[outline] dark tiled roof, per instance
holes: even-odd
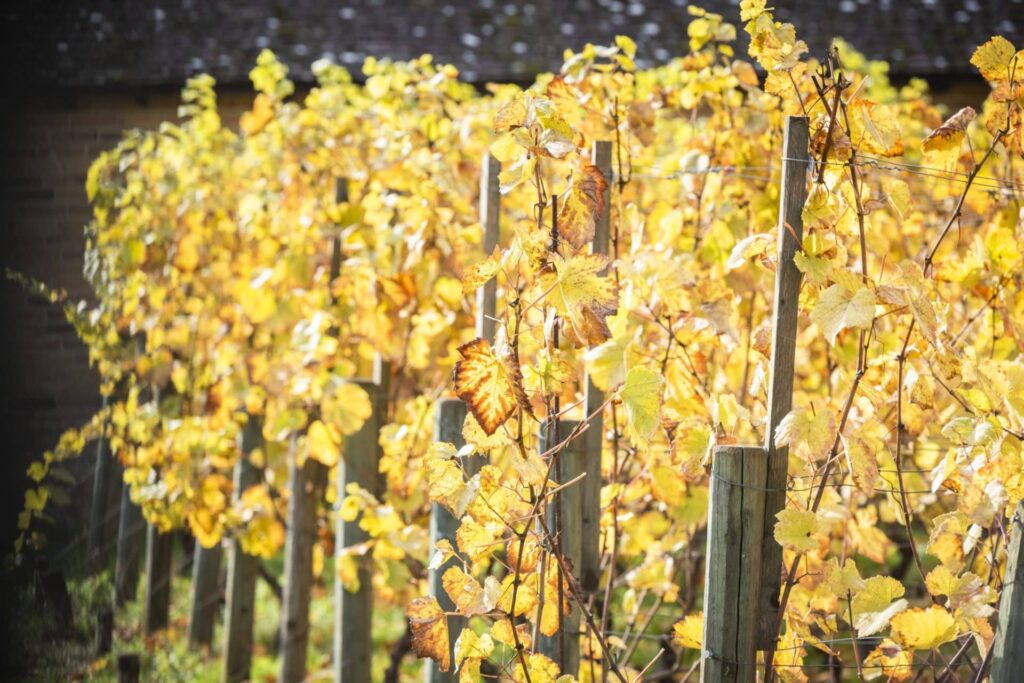
[[[78,86],[181,84],[187,75],[207,70],[222,83],[243,84],[260,48],[272,48],[291,68],[295,80],[310,81],[309,64],[324,56],[357,71],[365,56],[408,58],[430,51],[438,61],[456,64],[468,81],[528,81],[536,72],[559,68],[563,47],[580,47],[584,42],[609,43],[615,34],[630,34],[639,44],[638,61],[650,65],[685,52],[688,17],[685,0],[254,0],[239,1],[191,0],[41,0],[15,3],[2,10],[5,29],[3,72],[7,81]],[[819,55],[833,36],[841,35],[872,57],[889,59],[894,73],[905,75],[954,75],[972,73],[968,60],[973,48],[998,32],[1019,44],[1024,24],[1024,0],[777,0],[777,19],[795,22],[799,34]],[[708,0],[700,4],[739,25],[738,0]]]

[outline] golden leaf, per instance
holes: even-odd
[[[465,270],[461,281],[463,294],[470,294],[491,279],[495,277],[501,268],[501,261],[499,248],[495,247],[494,253],[486,258],[485,260],[472,265]]]
[[[986,80],[991,82],[1009,79],[1013,59],[1017,53],[1013,45],[1006,39],[1001,36],[995,36],[977,48],[970,59],[970,63],[975,66]]]
[[[636,444],[646,444],[653,436],[659,425],[661,390],[664,380],[657,372],[638,365],[629,371],[619,395],[627,415],[627,432],[631,440]]]
[[[604,255],[588,254],[574,256],[567,259],[558,254],[551,254],[555,272],[545,272],[540,279],[541,290],[548,293],[549,298],[556,311],[570,325],[562,327],[567,337],[576,346],[595,346],[611,338],[611,333],[605,318],[616,313],[618,300],[613,280],[598,274],[607,266],[608,260]]]
[[[914,608],[892,617],[892,639],[907,649],[918,650],[931,650],[958,637],[958,629],[953,616],[945,609],[938,605],[932,605],[926,609]]]
[[[964,107],[928,135],[922,142],[922,150],[930,161],[946,168],[954,164],[959,157],[962,143],[965,138],[968,124],[977,116],[974,109],[970,107]]]
[[[776,514],[777,521],[774,528],[774,538],[784,547],[799,551],[809,551],[817,549],[819,544],[814,536],[817,529],[817,516],[813,511],[805,510],[785,509]]]
[[[674,624],[672,638],[675,643],[681,647],[700,650],[702,647],[703,623],[703,612],[701,611],[694,615],[689,615]]]
[[[834,442],[836,429],[835,414],[827,408],[814,413],[804,408],[795,408],[778,423],[775,433],[774,440],[776,447],[790,446],[795,454],[811,462],[821,459],[828,454]]]
[[[476,683],[481,680],[480,671],[481,662],[492,655],[494,648],[494,640],[491,635],[486,633],[478,636],[471,628],[464,628],[458,638],[455,645],[455,659],[456,669],[459,674],[459,683]]]
[[[464,358],[455,364],[453,375],[456,394],[467,403],[470,411],[486,434],[490,436],[508,419],[512,416],[517,407],[532,415],[532,409],[525,393],[521,371],[509,354],[500,359],[487,340],[478,338],[459,347],[458,351]]]
[[[469,483],[465,482],[462,471],[454,459],[455,450],[453,445],[445,443],[437,443],[432,445],[425,458],[429,493],[431,500],[443,505],[457,518],[461,517],[476,494],[479,486],[479,477],[472,478]]]
[[[870,329],[874,319],[875,297],[868,287],[862,287],[853,292],[838,284],[834,284],[823,292],[816,307],[811,314],[811,318],[822,330],[830,344],[834,345],[838,333],[846,328]]]
[[[860,637],[867,637],[885,628],[893,616],[908,608],[908,602],[901,597],[906,590],[895,578],[884,576],[876,576],[865,580],[863,589],[856,593],[852,601],[852,608],[854,616],[854,625]]]
[[[337,430],[341,435],[348,436],[358,431],[372,414],[373,408],[367,393],[361,386],[352,382],[342,382],[333,391],[329,389],[325,390],[321,403],[321,416],[326,423]]]
[[[582,163],[573,176],[573,182],[563,195],[562,200],[559,205],[558,222],[557,226],[559,239],[563,239],[579,250],[592,241],[594,235],[596,224],[605,210],[605,193],[608,187],[606,179],[599,168],[589,163]]]
[[[413,649],[419,657],[428,657],[436,661],[441,671],[448,671],[450,667],[450,652],[448,626],[445,615],[436,599],[432,597],[420,597],[414,599],[406,608],[405,612],[410,624]]]
[[[307,443],[310,457],[328,467],[332,467],[338,463],[340,453],[339,449],[340,437],[337,431],[318,419],[310,424],[307,430]]]
[[[444,589],[455,604],[459,612],[466,617],[470,617],[490,612],[495,605],[489,599],[482,586],[471,576],[465,573],[461,568],[453,566],[447,569],[441,578]]]
[[[867,152],[888,157],[902,156],[904,148],[900,135],[899,120],[889,108],[867,100],[855,99],[848,107],[850,122],[850,135],[852,144]]]
[[[905,681],[911,679],[914,675],[913,652],[905,650],[890,639],[884,639],[865,659],[864,664],[865,670],[881,667],[882,673],[893,681]]]

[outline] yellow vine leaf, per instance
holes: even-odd
[[[334,390],[326,389],[320,403],[321,417],[328,425],[338,430],[342,436],[352,435],[360,429],[372,413],[373,407],[366,391],[360,386],[352,382],[342,382]]]
[[[412,646],[418,656],[431,658],[437,663],[440,670],[446,673],[450,668],[450,656],[449,635],[446,617],[435,597],[420,597],[412,600],[405,610],[412,633]]]
[[[879,475],[878,463],[874,452],[867,442],[862,438],[855,436],[849,439],[843,439],[844,451],[846,455],[848,467],[854,483],[863,494],[870,496],[874,494]]]
[[[559,666],[547,656],[539,653],[528,653],[526,657],[529,678],[524,674],[523,669],[517,659],[511,665],[513,680],[517,683],[525,683],[529,681],[533,683],[567,683],[573,680],[571,676],[560,676]]]
[[[915,673],[913,658],[913,652],[904,649],[890,639],[885,639],[864,660],[865,675],[869,676],[869,669],[881,669],[881,673],[893,681],[906,681],[911,679]]]
[[[462,516],[479,489],[479,477],[475,477],[467,483],[456,461],[456,449],[451,443],[436,443],[431,445],[425,457],[429,495],[432,500],[442,505],[458,518]]]
[[[848,107],[851,143],[862,151],[888,157],[901,156],[904,151],[900,130],[898,117],[887,107],[868,100],[856,98]]]
[[[818,528],[817,514],[808,510],[785,509],[776,514],[777,521],[774,528],[774,538],[784,547],[803,552],[817,549],[819,544],[815,536]]]
[[[521,370],[503,344],[498,346],[503,352],[500,358],[487,340],[479,338],[458,347],[462,359],[455,364],[453,375],[456,394],[467,403],[469,409],[487,436],[491,436],[519,408],[530,414],[532,410],[524,390]]]
[[[608,265],[608,258],[598,254],[585,254],[564,258],[558,254],[552,254],[551,259],[555,272],[544,272],[540,279],[541,292],[549,292],[547,296],[556,311],[569,325],[563,327],[565,333],[575,346],[594,346],[602,343],[612,336],[605,318],[616,313],[618,300],[613,280],[598,274]]]
[[[490,612],[494,607],[494,602],[489,598],[484,589],[473,577],[465,573],[461,568],[453,566],[446,570],[442,577],[442,584],[446,592],[455,604],[460,614],[470,617]]]
[[[889,576],[876,576],[865,580],[863,589],[855,594],[852,603],[854,618],[854,625],[860,637],[867,637],[884,629],[895,615],[907,609],[909,603],[901,597],[905,591],[903,584]]]
[[[927,608],[916,608],[902,612],[892,618],[892,639],[907,649],[916,650],[931,650],[958,637],[958,629],[953,616],[945,609],[938,605],[932,605]]]
[[[853,292],[838,284],[834,284],[823,292],[816,307],[811,314],[811,318],[821,329],[830,344],[834,344],[839,332],[847,328],[869,329],[874,319],[875,297],[871,290],[866,287],[862,287]]]
[[[700,650],[702,646],[703,622],[703,611],[693,615],[688,615],[681,620],[675,623],[673,627],[673,642],[682,647]]]
[[[834,442],[836,430],[836,422],[834,413],[826,408],[813,413],[805,408],[795,408],[781,420],[776,429],[774,440],[776,447],[788,446],[800,457],[812,463],[826,456],[829,452]]]
[[[986,80],[992,82],[1008,79],[1013,60],[1017,53],[1012,43],[1002,36],[995,36],[977,48],[970,59],[970,63],[975,66]],[[1021,68],[1019,63],[1017,68]]]
[[[464,272],[461,280],[463,294],[470,294],[494,277],[501,271],[501,255],[498,247],[495,247],[494,253],[482,261],[469,266]]]
[[[340,454],[339,446],[340,442],[340,435],[337,430],[325,424],[319,419],[310,424],[307,430],[307,441],[309,453],[309,457],[328,467],[332,467],[337,464]]]
[[[607,181],[599,168],[589,163],[582,163],[573,175],[573,182],[563,195],[559,205],[558,224],[559,239],[564,239],[576,249],[580,249],[590,243],[594,236],[596,224],[605,210],[605,193],[608,187]]]
[[[926,585],[930,593],[935,596],[947,596],[949,608],[956,610],[958,615],[970,618],[988,618],[995,610],[991,604],[997,597],[995,590],[977,575],[969,571],[959,577],[943,565],[939,565],[929,573],[926,579]]]
[[[524,578],[520,576],[520,582],[517,589],[513,590],[514,575],[508,575],[502,580],[497,607],[506,614],[511,613],[515,616],[525,615],[535,613],[539,598],[537,587],[538,573],[533,573]],[[513,605],[513,596],[515,601]]]
[[[847,595],[858,593],[865,585],[854,562],[848,558],[844,562],[843,566],[840,570],[837,558],[831,558],[828,565],[826,584],[835,596],[841,600],[846,599]]]
[[[619,390],[619,396],[626,411],[627,419],[627,432],[631,440],[636,444],[645,444],[652,438],[660,423],[660,411],[661,389],[664,382],[663,377],[656,372],[641,366],[636,366],[627,373],[623,387]]]
[[[46,505],[49,495],[49,489],[43,485],[34,489],[25,490],[24,501],[25,499],[24,508],[27,512],[33,512],[37,513],[42,512]]]
[[[493,639],[511,648],[516,647],[516,637],[526,650],[532,647],[532,643],[531,633],[533,631],[528,623],[522,623],[517,625],[513,632],[513,627],[508,618],[500,618],[493,623],[491,627],[490,633]]]
[[[480,666],[482,661],[490,657],[494,650],[494,640],[491,635],[486,633],[479,635],[470,628],[464,628],[457,639],[454,650],[456,669],[459,675],[459,683],[477,683],[481,678]]]
[[[588,376],[599,389],[606,392],[612,390],[624,381],[626,370],[626,350],[632,338],[625,331],[616,332],[623,325],[613,322],[613,336],[608,341],[588,349],[584,355]]]
[[[944,168],[949,168],[955,165],[960,155],[962,144],[966,136],[967,127],[976,116],[975,110],[970,107],[964,107],[928,135],[922,142],[922,150],[928,163]]]

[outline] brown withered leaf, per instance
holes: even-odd
[[[528,413],[533,414],[524,389],[521,370],[510,354],[497,355],[487,340],[477,338],[459,347],[458,352],[464,357],[454,365],[453,376],[456,394],[467,403],[470,411],[486,434],[490,436],[520,407]]]
[[[448,671],[450,667],[450,654],[449,635],[446,617],[435,597],[420,597],[413,600],[406,608],[405,612],[410,624],[413,648],[419,657],[428,657],[437,662],[440,671]]]
[[[581,249],[593,239],[597,221],[605,210],[605,195],[608,185],[601,170],[592,164],[583,163],[573,175],[573,182],[563,195],[558,218],[558,233],[560,239],[566,241],[576,249]]]

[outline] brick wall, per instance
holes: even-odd
[[[9,267],[67,291],[75,298],[87,298],[90,293],[82,275],[84,228],[91,217],[84,190],[87,168],[100,152],[115,146],[126,128],[153,128],[177,115],[178,91],[170,89],[132,92],[106,91],[57,91],[50,93],[24,93],[8,100],[17,103],[17,112],[5,107],[0,122],[0,269]],[[51,447],[64,429],[85,422],[100,406],[97,375],[89,366],[87,352],[59,308],[30,296],[19,286],[3,278],[0,288],[0,480],[0,558],[7,553],[26,482],[25,471],[29,463]],[[222,115],[226,124],[236,122],[241,111],[251,102],[251,95],[239,90],[220,94]],[[87,511],[90,490],[89,459],[74,465],[80,483],[74,494],[75,514]]]

